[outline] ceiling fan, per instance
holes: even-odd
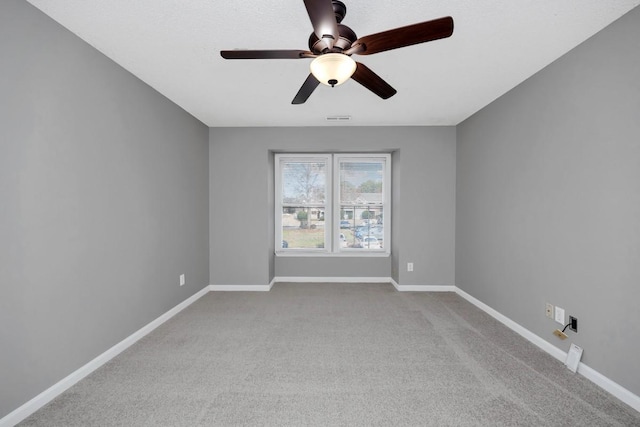
[[[449,37],[453,32],[453,18],[445,17],[394,29],[358,38],[353,30],[341,23],[346,13],[346,7],[343,2],[336,0],[303,0],[314,30],[309,39],[309,50],[224,50],[219,53],[226,59],[291,59],[314,58],[310,66],[311,72],[294,98],[291,104],[301,104],[305,102],[320,83],[333,87],[341,84],[351,78],[383,99],[393,96],[397,91],[365,65],[352,60],[351,55],[367,55]]]

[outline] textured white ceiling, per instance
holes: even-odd
[[[455,29],[451,38],[357,58],[399,91],[394,97],[384,101],[352,80],[334,89],[320,85],[304,105],[291,105],[291,101],[308,74],[309,59],[291,60],[223,60],[218,51],[228,49],[308,49],[307,42],[312,29],[303,1],[263,0],[259,1],[181,0],[28,0],[35,6],[209,126],[312,126],[337,125],[326,120],[326,116],[349,115],[353,120],[338,125],[456,125],[639,4],[640,0],[394,0],[345,1],[348,13],[343,22],[361,36],[445,16],[454,17]]]

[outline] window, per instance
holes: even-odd
[[[332,254],[389,254],[390,247],[390,154],[277,154],[275,160],[276,204],[276,253],[281,254],[319,255]]]

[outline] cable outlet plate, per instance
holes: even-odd
[[[569,324],[569,329],[577,333],[578,331],[578,319],[573,316],[569,316],[570,321]]]
[[[555,308],[555,321],[563,325],[564,327],[565,321],[565,311],[564,309],[557,306]]]
[[[547,318],[553,319],[554,317],[554,307],[552,304],[548,303],[546,303],[545,310],[545,314]]]
[[[569,337],[559,329],[557,329],[553,331],[553,334],[562,340],[563,340]]]

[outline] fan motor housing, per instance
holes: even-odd
[[[335,41],[333,49],[329,50],[323,41],[319,39],[315,33],[311,33],[309,40],[309,48],[313,53],[318,54],[333,52],[339,53],[350,48],[353,42],[358,39],[357,35],[352,29],[347,26],[342,24],[338,24],[339,39]]]

